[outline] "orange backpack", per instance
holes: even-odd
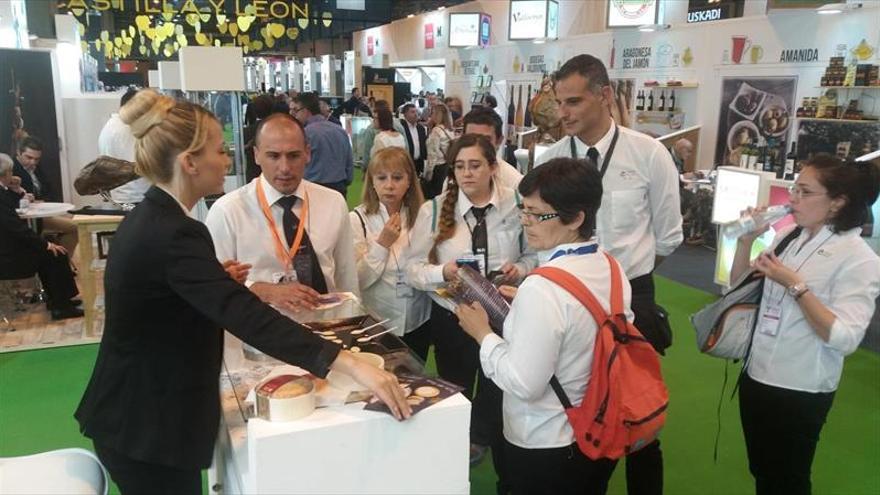
[[[530,273],[546,278],[568,291],[589,310],[597,324],[590,380],[580,406],[573,407],[555,375],[551,379],[550,384],[563,405],[580,450],[591,459],[609,458],[616,459],[638,450],[654,441],[665,423],[666,411],[668,404],[668,392],[662,378],[658,355],[634,325],[626,320],[623,302],[623,293],[619,265],[609,254],[605,253],[611,269],[611,315],[607,312],[584,284],[567,271],[553,267],[539,267]]]

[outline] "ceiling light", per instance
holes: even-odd
[[[669,24],[647,24],[645,25],[639,26],[638,30],[641,32],[652,32],[666,30],[670,29],[671,25]]]
[[[850,10],[858,9],[862,7],[862,3],[828,3],[816,8],[816,14],[826,15],[839,14],[844,12]]]
[[[29,40],[37,40],[38,38],[39,37],[35,34],[30,34],[28,37]]]
[[[538,39],[534,39],[533,42],[535,44],[542,44],[546,43],[546,39],[544,38],[536,38]]]
[[[445,9],[447,7],[443,6],[441,6],[437,9],[440,10],[441,10],[441,11]]]
[[[412,18],[416,15],[412,14],[408,14],[407,17],[408,18]]]

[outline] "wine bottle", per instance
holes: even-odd
[[[650,112],[654,110],[654,103],[653,90],[650,90],[648,98],[648,102],[646,110]]]
[[[519,130],[523,127],[524,123],[524,111],[522,103],[522,85],[519,85],[518,90],[516,107],[514,124],[517,130]]]
[[[676,98],[675,97],[674,90],[671,90],[671,93],[668,102],[668,106],[667,110],[672,113],[675,109],[675,102]]]
[[[509,143],[512,143],[514,138],[514,118],[515,114],[514,97],[514,89],[511,84],[509,99],[508,98],[507,117],[507,139]]]
[[[532,87],[530,83],[528,86],[527,96],[525,102],[526,107],[525,109],[524,126],[529,129],[532,125],[532,117],[530,109],[530,104]]]
[[[783,174],[783,178],[786,180],[794,180],[794,173],[796,165],[797,159],[796,146],[797,142],[792,140],[791,149],[785,159],[785,162]]]
[[[644,109],[642,97],[642,92],[640,89],[637,94],[635,109],[638,111],[640,111]]]
[[[666,100],[665,91],[662,90],[661,93],[659,100],[659,104],[658,111],[664,111],[666,107]]]

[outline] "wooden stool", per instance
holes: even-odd
[[[79,270],[85,317],[84,323],[86,335],[93,338],[96,334],[94,326],[96,315],[95,303],[97,296],[97,283],[96,272],[103,270],[93,268],[92,264],[97,258],[92,246],[92,234],[107,232],[115,232],[124,216],[94,215],[75,215],[72,220],[77,225],[79,258]],[[101,253],[106,257],[106,253]]]

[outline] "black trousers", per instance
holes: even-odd
[[[149,494],[162,495],[202,495],[201,471],[197,469],[177,469],[172,467],[135,460],[128,457],[112,449],[104,447],[96,442],[94,445],[96,454],[106,468],[114,482],[119,487],[121,495],[145,495]]]
[[[30,255],[18,256],[11,260],[0,261],[0,279],[21,279],[31,277],[36,273],[39,277],[47,296],[47,305],[49,309],[63,309],[71,305],[70,299],[77,295],[78,291],[71,268],[68,256],[63,254],[56,255],[44,249]]]
[[[463,394],[469,399],[473,398],[475,378],[479,367],[479,348],[475,341],[460,327],[457,316],[451,312],[432,301],[432,309],[430,321],[431,337],[435,347],[435,357],[439,376],[443,379],[465,388]]]
[[[436,165],[432,172],[432,177],[430,181],[422,181],[423,193],[426,199],[431,199],[438,195],[442,192],[443,185],[446,181],[448,176],[448,165],[444,164]]]
[[[663,462],[659,439],[626,457],[626,469],[627,491],[628,495],[658,495],[663,493]],[[634,324],[656,349],[664,349],[668,346],[662,333],[657,317],[654,286],[652,274],[648,274],[631,280],[632,298],[631,308],[635,316]]]
[[[834,398],[834,393],[809,393],[776,387],[757,382],[744,373],[740,382],[739,393],[740,416],[747,449],[750,471],[755,479],[757,495],[786,493],[792,495],[811,494],[811,467],[819,437]]]
[[[607,459],[593,461],[581,453],[576,444],[561,448],[541,449],[525,449],[505,442],[505,452],[514,495],[534,495],[538,494],[557,495],[577,494],[602,495],[606,493],[609,480],[618,461]]]
[[[404,335],[402,339],[412,351],[422,359],[422,361],[427,361],[429,349],[432,342],[431,333],[430,319],[416,329]]]

